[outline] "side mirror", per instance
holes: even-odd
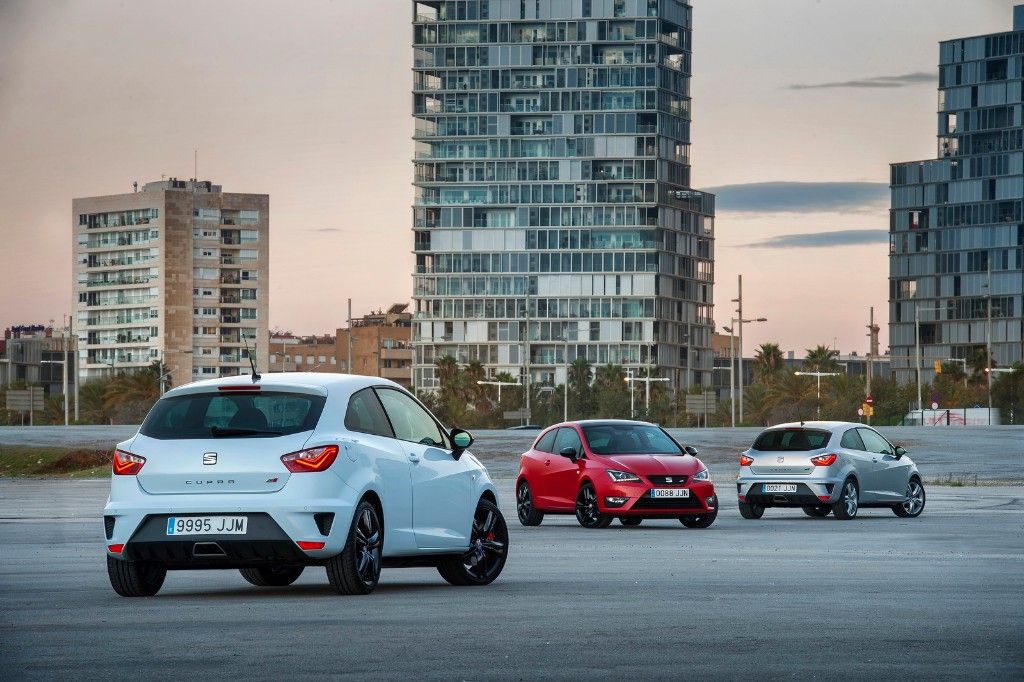
[[[906,449],[901,446],[896,446],[894,452],[895,457],[898,459],[902,457],[907,454]]]
[[[698,450],[692,446],[682,446],[685,453],[692,456],[696,456],[698,454]]]
[[[561,456],[566,457],[575,463],[578,457],[577,450],[573,447],[567,447],[562,449],[559,453]]]
[[[450,431],[449,436],[453,445],[452,455],[456,460],[460,459],[462,455],[470,446],[475,440],[470,433],[462,429],[454,428]]]

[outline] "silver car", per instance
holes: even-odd
[[[894,445],[872,428],[861,424],[845,422],[799,422],[771,427],[760,434],[751,448],[741,455],[737,486],[739,509],[744,519],[759,519],[767,507],[800,507],[810,517],[825,517],[831,512],[836,518],[846,520],[854,518],[861,507],[888,507],[899,517],[918,517],[924,509],[926,498],[922,479],[914,462],[908,457],[904,448]]]

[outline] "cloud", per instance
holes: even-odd
[[[717,196],[716,206],[719,211],[750,212],[822,212],[861,211],[866,209],[888,207],[889,189],[887,184],[872,182],[763,182],[703,188]]]
[[[802,233],[783,235],[768,238],[761,241],[743,245],[750,248],[786,249],[793,248],[825,248],[851,246],[880,245],[888,241],[888,231],[881,229],[852,229],[827,232]]]
[[[322,233],[342,233],[353,232],[354,230],[342,228],[329,228],[307,228],[306,231]]]
[[[792,84],[787,87],[794,90],[831,89],[846,88],[864,88],[868,89],[889,88],[898,88],[921,84],[937,84],[937,74],[930,72],[915,72],[906,74],[891,76],[877,76],[860,79],[809,84]]]

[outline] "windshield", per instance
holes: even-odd
[[[612,424],[593,424],[582,426],[584,435],[591,451],[599,455],[617,455],[640,454],[665,455],[681,455],[685,454],[677,443],[659,427],[650,425]]]
[[[160,399],[147,416],[140,430],[142,435],[161,440],[230,437],[270,437],[293,434],[311,430],[315,427],[325,402],[325,397],[298,393],[262,391],[258,393],[201,393]]]
[[[827,431],[794,428],[790,429],[780,429],[763,432],[755,441],[753,449],[760,451],[807,451],[819,449],[826,447],[831,437],[831,432]]]

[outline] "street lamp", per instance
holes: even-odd
[[[923,405],[922,382],[921,352],[920,331],[920,313],[922,309],[929,312],[938,312],[942,309],[936,305],[936,307],[922,308],[915,302],[915,308],[914,312],[915,322],[916,367],[918,407],[923,425]]]
[[[738,275],[738,295],[736,299],[732,299],[731,302],[737,303],[737,307],[736,312],[738,316],[731,321],[735,328],[738,322],[739,349],[738,353],[739,363],[738,387],[739,401],[739,419],[741,424],[743,420],[743,383],[744,379],[743,356],[743,323],[767,322],[767,318],[744,319],[743,312],[742,275]]]
[[[991,375],[995,373],[1001,373],[1012,374],[1018,370],[1015,368],[1002,368],[988,367],[985,370],[989,378],[989,389],[991,392]],[[1011,393],[1010,398],[1010,423],[1014,424],[1014,393],[1015,383],[1011,381],[1010,389]],[[991,406],[990,408],[990,420],[991,418]]]
[[[501,399],[501,392],[503,386],[520,386],[523,385],[517,382],[491,381],[480,380],[476,382],[479,385],[493,385],[498,387],[498,402],[500,405]]]
[[[638,382],[644,382],[646,387],[645,404],[645,411],[649,419],[650,395],[650,386],[651,382],[668,382],[670,379],[666,377],[634,377],[631,375],[625,379],[630,383],[631,393],[631,418],[633,418],[633,383]]]
[[[818,371],[812,372],[804,372],[798,371],[793,374],[799,376],[811,376],[816,377],[817,385],[817,405],[816,414],[818,419],[820,420],[820,393],[821,377],[839,376],[842,373],[836,372],[822,372]]]
[[[728,371],[730,375],[730,387],[733,383],[734,372],[734,368],[731,363],[729,367],[713,367],[711,371]],[[731,416],[732,420],[730,424],[731,427],[735,427],[735,411],[733,410]],[[733,400],[733,406],[735,404]],[[705,419],[706,421],[706,414]]]
[[[630,394],[630,419],[635,419],[634,387],[632,381],[634,369],[628,368],[627,367],[626,372],[627,375],[624,380],[629,386]]]
[[[168,353],[193,354],[193,350],[171,349],[166,350],[162,350],[158,359],[158,368],[159,374],[158,378],[159,388],[159,393],[162,398],[165,392],[165,379],[170,376],[170,372],[164,372],[164,356]]]
[[[69,426],[69,413],[68,390],[68,379],[67,360],[41,360],[40,364],[49,364],[62,365],[63,385],[64,415],[64,425]]]

